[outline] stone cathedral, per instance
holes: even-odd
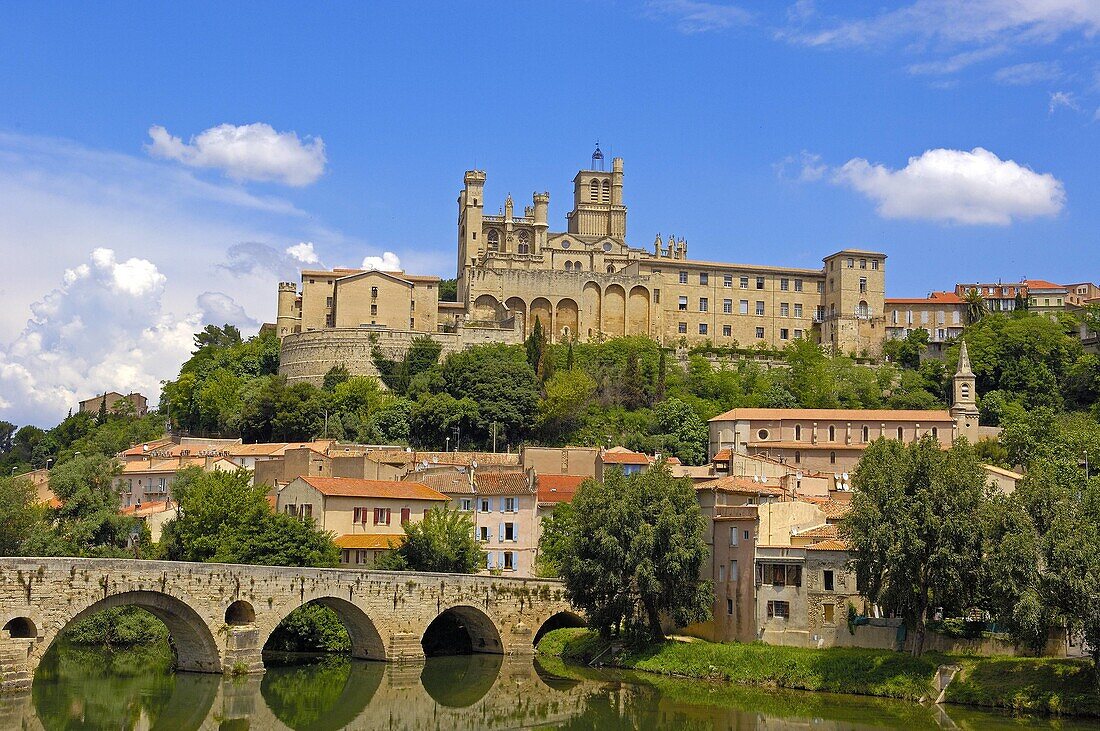
[[[690,260],[686,239],[658,235],[647,248],[628,244],[623,158],[613,158],[608,172],[598,145],[588,167],[573,178],[573,199],[564,231],[550,231],[548,192],[536,192],[519,215],[509,194],[497,214],[486,214],[486,172],[467,170],[458,199],[457,302],[438,301],[439,277],[373,270],[303,270],[300,285],[280,282],[276,331],[283,341],[283,371],[289,378],[318,381],[332,364],[345,363],[352,372],[374,373],[369,351],[374,347],[398,354],[416,335],[429,334],[443,343],[446,352],[480,342],[521,342],[537,318],[552,342],[593,341],[627,335],[645,335],[667,345],[705,343],[751,347],[761,343],[776,349],[797,338],[809,338],[839,352],[878,355],[884,339],[885,253],[847,248],[824,257],[822,268],[797,268]]]

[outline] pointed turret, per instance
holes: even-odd
[[[962,340],[958,366],[956,375],[961,376],[973,376],[974,374],[972,369],[967,346],[966,341]]]
[[[976,404],[976,377],[972,368],[965,339],[961,344],[957,371],[953,378],[953,403],[950,410],[951,415],[955,421],[957,435],[967,437],[971,442],[976,441],[980,414]]]

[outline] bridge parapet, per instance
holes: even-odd
[[[151,612],[167,625],[176,649],[178,669],[199,672],[262,672],[262,648],[280,621],[294,609],[311,602],[333,608],[348,630],[354,657],[386,661],[417,660],[424,657],[422,642],[431,623],[445,614],[468,631],[474,653],[521,654],[533,652],[533,641],[544,624],[564,616],[576,620],[560,582],[492,576],[368,571],[110,559],[56,558],[0,558],[0,690],[28,686],[45,651],[70,622],[109,607],[133,605]]]

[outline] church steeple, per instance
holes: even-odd
[[[972,369],[967,346],[965,339],[961,344],[958,367],[953,379],[953,400],[950,413],[956,424],[956,435],[967,437],[971,442],[976,441],[980,414],[976,402],[976,377]]]

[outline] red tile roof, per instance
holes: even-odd
[[[945,410],[901,410],[879,409],[801,409],[735,408],[710,419],[709,422],[743,420],[845,420],[865,422],[870,421],[952,422],[950,414]]]
[[[839,535],[837,526],[834,524],[826,524],[806,529],[795,534],[797,537],[823,540],[828,539],[835,539]]]
[[[1029,289],[1066,289],[1063,285],[1056,284],[1045,280],[1023,280]]]
[[[546,474],[537,476],[538,503],[550,503],[571,502],[578,488],[585,480],[590,478],[580,475],[559,475]]]
[[[475,471],[474,476],[475,489],[479,495],[513,495],[530,494],[533,490],[524,471]]]
[[[716,479],[700,482],[694,485],[696,490],[714,489],[724,492],[752,495],[773,495],[778,496],[786,494],[781,486],[773,484],[754,482],[750,477],[736,476],[725,476]]]
[[[729,461],[732,456],[732,450],[728,448],[723,448],[716,453],[711,461],[719,462],[717,461]]]
[[[621,451],[615,451],[607,450],[599,457],[604,464],[623,464],[646,465],[650,465],[650,460],[648,456],[644,454],[627,450]]]
[[[839,551],[847,551],[849,547],[845,541],[834,539],[828,539],[806,546],[806,550]]]
[[[468,472],[449,469],[441,472],[415,472],[405,477],[405,481],[419,482],[441,493],[448,494],[474,494],[475,491],[471,482]]]
[[[374,549],[378,550],[396,548],[406,541],[406,535],[402,534],[345,534],[336,538],[334,542],[340,549]]]
[[[366,497],[386,499],[407,499],[445,501],[450,500],[446,496],[420,483],[412,482],[347,478],[327,478],[308,476],[298,477],[326,496],[343,497]]]

